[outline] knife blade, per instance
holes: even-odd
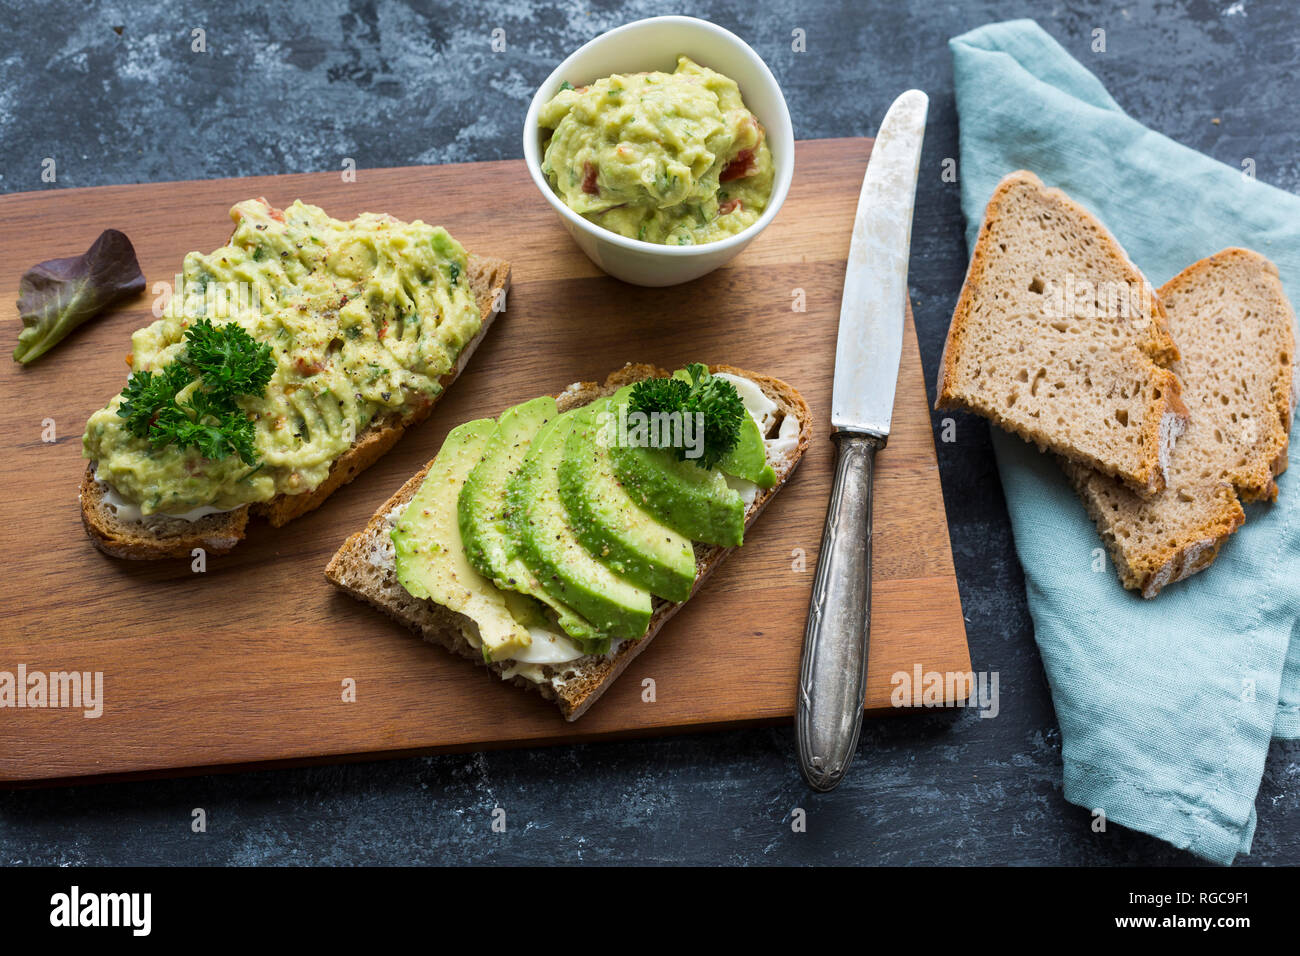
[[[872,149],[856,211],[838,327],[831,419],[833,427],[884,436],[889,434],[900,357],[907,296],[907,275],[915,188],[928,107],[927,95],[912,89],[897,98],[885,116]]]
[[[896,98],[883,120],[871,152],[855,216],[838,328],[831,417],[837,460],[805,633],[796,706],[796,736],[800,771],[813,790],[830,791],[840,784],[854,757],[862,723],[869,647],[872,495],[875,453],[886,444],[890,431],[907,301],[907,272],[916,184],[928,107],[927,94],[913,89]]]

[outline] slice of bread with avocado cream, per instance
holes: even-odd
[[[250,518],[261,518],[276,528],[319,507],[333,492],[356,477],[389,450],[409,427],[424,420],[447,388],[455,381],[492,325],[510,282],[510,264],[502,260],[470,255],[467,277],[482,319],[478,331],[459,351],[452,371],[438,379],[443,390],[430,401],[404,414],[395,412],[374,419],[358,434],[348,450],[332,462],[326,479],[311,491],[300,494],[280,494],[268,500],[187,520],[160,514],[142,517],[123,507],[106,485],[96,480],[94,461],[87,468],[80,487],[80,503],[84,527],[94,545],[106,553],[119,558],[146,560],[190,556],[193,548],[202,548],[212,555],[226,553],[244,538]]]
[[[392,533],[423,486],[431,467],[448,468],[440,453],[377,511],[365,528],[347,539],[324,571],[332,584],[381,610],[425,639],[485,666],[520,687],[531,687],[555,703],[568,721],[580,718],[683,604],[652,595],[643,637],[616,641],[608,653],[592,654],[556,663],[523,661],[514,656],[491,660],[479,625],[471,618],[428,598],[416,597],[399,579]],[[729,482],[741,499],[744,526],[748,528],[792,474],[812,438],[812,418],[808,406],[793,387],[777,379],[726,366],[710,366],[712,375],[734,376],[746,406],[759,425],[775,480],[769,487],[738,481]],[[674,558],[670,550],[650,555],[636,541],[655,520],[647,513],[637,512],[632,520],[620,521],[610,513],[613,491],[594,486],[585,502],[584,522],[604,518],[593,527],[581,527],[583,544],[602,534],[650,563],[636,570],[626,567],[619,582],[632,592],[639,589],[629,580],[663,583],[654,589],[676,592],[671,573]],[[644,379],[667,377],[672,373],[649,365],[628,365],[610,375],[603,384],[588,382],[572,384],[556,397],[557,422],[573,412],[563,433],[566,447],[582,447],[574,432],[587,424],[579,411]],[[733,548],[696,542],[693,547],[695,572],[690,594],[697,590]],[[542,488],[545,495],[572,496],[572,474],[560,465],[557,486]],[[448,444],[477,442],[480,423],[474,422],[452,432]],[[538,433],[544,444],[534,456],[534,467],[545,467],[554,451],[554,441]],[[612,566],[625,559],[615,546],[604,558]],[[533,487],[534,478],[525,474],[515,487]],[[602,462],[592,468],[604,472],[609,466]],[[510,655],[508,634],[501,644]],[[545,632],[534,632],[534,647]],[[630,596],[622,605],[636,604]]]

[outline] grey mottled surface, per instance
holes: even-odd
[[[603,861],[661,863],[1187,863],[1193,858],[1119,826],[1093,835],[1087,814],[1061,799],[1060,739],[1024,604],[1023,586],[984,424],[964,419],[958,443],[938,447],[974,667],[1001,672],[1002,713],[993,721],[967,713],[870,722],[851,779],[831,796],[813,797],[798,780],[790,728],[619,743],[0,794],[0,863],[325,863]],[[229,1],[210,10],[193,3],[34,3],[2,0],[0,15],[0,191],[40,189],[41,159],[56,157],[59,187],[333,169],[350,156],[361,168],[520,156],[518,129],[532,89],[567,52],[609,26],[691,5],[521,0],[452,5]],[[1103,79],[1122,106],[1143,122],[1234,166],[1252,156],[1260,179],[1300,191],[1300,16],[1291,2],[1199,0],[1028,3],[844,2],[813,0],[778,5],[722,0],[690,9],[740,33],[766,59],[783,85],[800,138],[870,134],[895,93],[919,85],[933,98],[910,272],[916,320],[930,380],[966,263],[957,187],[939,182],[940,163],[957,152],[948,37],[988,21],[1030,14]],[[1273,745],[1258,802],[1259,826],[1250,863],[1300,863],[1300,745]],[[208,833],[190,834],[190,812],[199,806],[208,813]],[[1107,29],[1108,53],[1088,51],[1094,27]],[[790,832],[793,807],[808,809],[807,833]],[[506,30],[507,51],[493,54],[488,43],[493,29]],[[795,27],[807,30],[807,54],[789,49]],[[505,834],[490,830],[495,806],[507,810]],[[208,54],[190,51],[195,28],[204,29]]]

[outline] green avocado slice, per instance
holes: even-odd
[[[429,599],[476,622],[485,660],[504,660],[532,643],[528,629],[516,621],[501,593],[469,563],[458,528],[457,501],[462,484],[479,459],[496,424],[489,418],[464,423],[449,434],[419,489],[389,532],[395,548],[395,570],[398,581],[413,597]]]
[[[587,619],[548,592],[518,554],[518,547],[511,531],[506,500],[506,486],[519,469],[537,434],[543,426],[557,416],[556,400],[549,396],[543,396],[515,406],[502,413],[485,445],[481,459],[466,479],[458,500],[458,524],[469,562],[482,575],[492,580],[498,588],[514,591],[539,601],[551,608],[561,629],[579,642],[587,653],[604,653],[608,646],[608,635],[602,633]]]
[[[628,581],[666,600],[685,601],[693,589],[697,569],[691,541],[653,517],[632,499],[615,476],[607,448],[613,432],[609,418],[613,399],[602,399],[578,411],[565,442],[559,472],[559,493],[579,543],[600,562]]]
[[[768,463],[766,447],[757,423],[747,414],[742,424],[737,444],[717,463],[717,468],[725,474],[751,482],[764,489],[772,487],[776,483],[777,477],[773,467]]]
[[[677,459],[669,450],[613,445],[610,450],[616,476],[633,500],[666,525],[696,541],[728,547],[738,546],[743,543],[744,523],[744,503],[739,493],[728,486],[721,470],[704,470],[691,462]]]
[[[725,546],[738,546],[743,542],[744,520],[744,503],[739,493],[729,487],[720,469],[703,469],[693,462],[679,459],[668,449],[633,446],[620,442],[616,433],[609,445],[610,460],[616,477],[632,500],[665,525],[693,540]],[[611,398],[611,411],[617,413],[619,405],[626,405],[632,387],[624,387]]]
[[[647,630],[652,611],[650,592],[620,577],[592,556],[576,537],[559,494],[559,470],[567,439],[576,422],[573,411],[548,421],[537,434],[518,472],[508,483],[507,498],[511,527],[523,561],[539,579],[543,588],[553,597],[569,605],[599,628],[615,637],[637,639]]]
[[[776,483],[777,477],[773,467],[768,463],[765,442],[757,423],[748,413],[742,423],[737,443],[715,466],[725,474],[751,482],[764,489],[772,487]],[[691,383],[691,377],[687,369],[678,369],[673,373],[673,377]]]

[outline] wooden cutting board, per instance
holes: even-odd
[[[103,716],[88,719],[76,709],[0,709],[0,780],[24,781],[559,742],[787,720],[793,715],[799,653],[834,461],[828,421],[837,320],[852,219],[871,141],[848,139],[799,143],[793,187],[776,221],[733,264],[692,284],[668,289],[633,288],[602,275],[574,246],[518,161],[360,171],[353,183],[333,173],[47,191],[0,197],[0,338],[8,349],[17,337],[16,287],[22,270],[43,259],[79,254],[108,226],[130,235],[149,283],[172,280],[186,251],[217,249],[231,232],[227,209],[241,199],[263,195],[278,206],[303,198],[344,219],[370,209],[444,225],[468,247],[513,262],[513,285],[506,312],[430,419],[407,434],[392,452],[318,510],[278,531],[258,524],[244,543],[197,574],[188,560],[136,564],[107,558],[91,546],[82,529],[77,501],[84,420],[124,385],[130,332],[151,321],[149,292],[81,330],[28,369],[0,357],[0,549],[5,559],[0,584],[0,671],[84,671],[104,674]],[[450,427],[579,380],[599,379],[628,360],[677,367],[691,361],[727,363],[781,377],[801,389],[819,422],[814,442],[797,472],[734,554],[584,718],[567,724],[554,707],[415,637],[327,584],[321,571],[340,543],[437,450]],[[890,712],[891,675],[912,671],[967,672],[970,667],[914,330],[908,316],[892,437],[877,461],[869,710]],[[642,701],[645,679],[654,679],[654,702]],[[355,702],[343,701],[348,680],[355,682]],[[51,419],[56,441],[42,440]]]

